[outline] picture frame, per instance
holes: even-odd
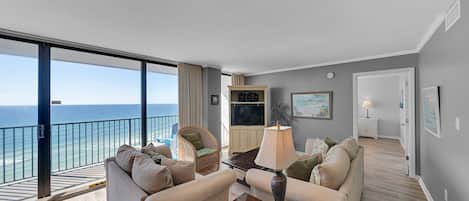
[[[423,125],[425,130],[436,137],[439,138],[441,137],[441,126],[440,117],[439,90],[439,86],[435,86],[431,87],[423,88],[421,93],[422,95]]]
[[[219,103],[219,95],[211,95],[210,102],[211,105],[218,105]]]
[[[333,120],[333,91],[314,91],[312,92],[297,92],[291,93],[291,112],[292,118],[303,118],[325,120]]]

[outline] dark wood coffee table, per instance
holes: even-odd
[[[263,201],[259,199],[250,194],[247,193],[243,193],[243,194],[234,200],[235,201]]]
[[[222,163],[228,166],[233,169],[238,169],[244,172],[246,172],[250,169],[255,168],[255,169],[268,170],[268,169],[261,166],[256,165],[254,161],[256,157],[259,150],[258,148],[242,153],[234,153],[235,155],[230,158],[226,160],[222,161]],[[244,178],[240,180],[238,177],[237,182],[247,186],[249,186],[246,182]]]

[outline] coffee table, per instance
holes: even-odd
[[[228,166],[233,169],[238,169],[244,172],[246,172],[250,169],[254,168],[268,171],[268,168],[265,168],[261,166],[256,165],[254,161],[256,157],[259,150],[258,148],[242,153],[235,153],[235,155],[230,158],[226,160],[222,161],[222,163]],[[246,183],[245,178],[239,179],[238,177],[237,182],[247,186],[250,186]]]
[[[263,201],[259,199],[250,194],[247,193],[243,193],[243,194],[234,200],[235,201]]]

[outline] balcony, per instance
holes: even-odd
[[[51,181],[52,193],[94,182],[104,179],[103,161],[107,158],[114,156],[119,146],[123,144],[127,144],[137,147],[141,147],[141,118],[129,118],[127,119],[117,119],[93,121],[60,123],[51,125]],[[24,200],[36,197],[37,181],[37,143],[38,125],[0,128],[0,200]],[[147,117],[147,143],[154,142],[165,143],[175,151],[175,137],[178,125],[178,115],[167,115]]]

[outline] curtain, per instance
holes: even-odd
[[[200,66],[188,64],[178,64],[178,86],[179,102],[178,106],[179,110],[179,128],[190,127],[202,127],[203,123],[203,90],[202,67]]]
[[[232,86],[234,86],[245,85],[245,78],[243,74],[233,74],[232,77]]]

